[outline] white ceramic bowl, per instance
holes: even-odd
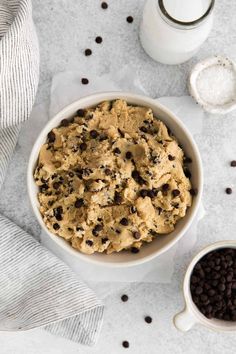
[[[206,327],[213,330],[218,331],[236,331],[236,322],[233,322],[216,319],[208,319],[198,310],[197,306],[193,302],[190,290],[190,280],[192,272],[197,262],[203,257],[210,252],[217,249],[226,248],[236,248],[236,241],[230,240],[232,241],[221,241],[210,245],[206,247],[197,254],[193,259],[187,269],[184,280],[183,287],[183,291],[185,302],[185,306],[184,310],[177,314],[173,319],[175,327],[180,330],[185,332],[189,330],[196,324],[201,324]]]
[[[166,251],[176,243],[184,234],[191,224],[198,210],[202,194],[203,182],[202,164],[198,149],[191,135],[183,124],[173,113],[156,101],[150,98],[130,93],[110,92],[96,94],[82,98],[68,106],[51,119],[39,135],[32,150],[28,167],[28,191],[31,203],[35,214],[40,224],[43,229],[51,239],[67,252],[74,255],[78,258],[97,264],[115,267],[126,267],[139,264],[152,259]],[[150,107],[156,117],[160,118],[171,130],[183,147],[186,155],[191,157],[193,161],[190,167],[193,187],[198,190],[198,194],[193,200],[193,205],[189,208],[185,217],[178,222],[174,231],[167,235],[163,235],[154,240],[150,243],[143,246],[138,254],[133,254],[129,252],[122,252],[109,255],[101,254],[86,255],[72,248],[68,242],[61,238],[51,233],[46,227],[39,211],[39,203],[37,198],[38,188],[34,182],[33,175],[36,165],[40,149],[47,139],[47,134],[55,127],[57,127],[62,119],[73,117],[78,109],[94,106],[105,100],[113,100],[118,98],[123,99],[132,104]]]

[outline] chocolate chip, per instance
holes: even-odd
[[[180,191],[178,189],[174,189],[172,192],[173,197],[176,197],[180,195]]]
[[[130,208],[130,212],[133,214],[137,212],[137,211],[136,207],[132,206]]]
[[[91,138],[96,139],[98,136],[99,135],[97,131],[95,130],[91,130],[90,133]]]
[[[140,129],[142,132],[147,133],[148,131],[148,130],[145,126],[141,126]]]
[[[148,193],[148,198],[149,196],[152,200],[156,195],[156,194],[154,190],[149,190]]]
[[[102,231],[103,227],[103,225],[99,224],[97,225],[96,225],[92,231],[92,234],[95,236],[97,236],[100,231]]]
[[[190,171],[188,170],[190,169],[185,168],[187,169],[184,169],[185,176],[188,178],[192,178],[190,177],[192,176]]]
[[[90,81],[86,78],[83,78],[82,77],[81,82],[83,85],[87,85],[89,82]]]
[[[122,344],[124,348],[129,348],[129,342],[127,341],[123,341]]]
[[[124,226],[128,226],[129,222],[127,218],[123,218],[120,220],[120,224]]]
[[[141,235],[140,232],[136,231],[134,232],[133,233],[133,237],[136,239],[140,239]]]
[[[148,196],[148,190],[144,189],[142,189],[142,191],[141,189],[139,193],[142,198],[146,198],[144,197]]]
[[[77,199],[75,203],[75,208],[79,208],[83,206],[84,205],[84,201],[81,197],[80,199]]]
[[[168,186],[170,185],[166,183],[162,185],[162,191],[168,191],[170,186]]]
[[[175,159],[175,157],[169,154],[168,157],[168,158],[170,161],[174,161]]]
[[[184,161],[187,165],[188,164],[192,163],[192,159],[190,157],[186,157],[185,155],[184,160]]]
[[[120,194],[116,191],[115,190],[114,201],[116,204],[121,204],[122,202],[122,198]]]
[[[60,183],[58,182],[54,182],[53,184],[53,188],[57,190],[60,188]]]
[[[119,154],[121,154],[121,152],[119,148],[117,146],[113,151],[114,153],[118,155]]]
[[[87,56],[90,56],[92,54],[92,50],[90,49],[85,49],[84,53],[86,57]]]
[[[131,253],[132,253],[136,254],[139,253],[139,249],[135,247],[131,247]]]
[[[231,161],[230,166],[232,167],[236,167],[236,160],[232,160],[234,161]]]
[[[54,132],[52,131],[51,130],[48,134],[48,139],[49,143],[53,143],[55,141],[56,137]]]
[[[189,189],[191,190],[189,191],[192,196],[196,196],[197,194],[197,190],[192,188],[193,189]]]
[[[59,230],[60,229],[60,225],[58,223],[54,223],[53,226],[54,231],[55,230]]]
[[[232,188],[229,187],[225,189],[226,194],[232,194],[233,191]]]
[[[102,2],[101,5],[102,9],[107,9],[108,8],[108,4],[106,2]]]
[[[157,237],[158,235],[158,233],[154,230],[150,230],[149,232],[152,236]]]
[[[87,148],[87,144],[85,143],[81,143],[79,147],[80,147],[80,149],[82,152],[86,150]]]
[[[63,119],[60,124],[60,126],[64,127],[68,127],[69,125],[69,121],[67,119]]]
[[[112,171],[108,168],[107,167],[104,171],[105,175],[108,176],[112,174]]]
[[[132,16],[128,16],[126,19],[126,20],[128,23],[132,23],[133,21],[133,17]]]
[[[129,298],[128,299],[128,295],[125,294],[121,296],[121,300],[124,302],[127,302]]]
[[[104,244],[110,239],[107,238],[102,238],[102,244]]]
[[[150,316],[146,316],[144,319],[146,323],[150,324],[151,322],[152,324],[152,318]]]
[[[49,186],[45,183],[43,184],[39,187],[41,193],[43,193],[48,190]]]
[[[58,221],[62,221],[63,217],[62,216],[63,212],[63,208],[60,206],[55,208],[54,207],[53,212],[54,216],[57,220]]]
[[[101,44],[103,40],[101,36],[98,36],[95,38],[95,42],[99,44]]]
[[[93,241],[91,240],[86,240],[86,244],[91,247],[92,245],[93,247]]]
[[[114,231],[118,234],[121,234],[121,231],[118,229],[117,229]]]
[[[77,115],[80,117],[84,117],[85,115],[85,110],[83,109],[78,109],[77,111]]]
[[[127,151],[126,154],[126,159],[131,159],[132,157],[132,153],[129,151]]]

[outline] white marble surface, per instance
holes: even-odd
[[[171,353],[234,353],[236,349],[236,339],[234,334],[216,334],[198,326],[184,335],[173,328],[172,317],[183,305],[181,290],[181,284],[185,268],[192,256],[203,246],[214,241],[224,239],[236,239],[236,197],[236,169],[229,168],[229,161],[236,158],[236,111],[227,116],[212,117],[205,115],[202,134],[198,135],[196,139],[202,154],[205,174],[204,203],[206,210],[206,216],[199,224],[198,241],[194,249],[183,258],[177,255],[175,259],[176,266],[172,284],[164,284],[141,283],[135,284],[121,284],[119,291],[109,284],[103,283],[99,286],[99,293],[110,294],[104,298],[106,309],[104,324],[98,344],[93,348],[87,348],[51,335],[41,330],[32,331],[25,333],[0,333],[0,354],[62,354],[66,353],[117,354],[126,351],[133,354],[156,353],[164,354]],[[217,1],[214,27],[210,37],[201,49],[196,57],[183,65],[170,67],[158,64],[148,58],[140,46],[138,38],[138,28],[142,6],[145,0],[107,0],[110,8],[105,11],[100,9],[100,0],[33,0],[34,15],[41,46],[41,79],[37,99],[37,105],[48,100],[51,78],[56,73],[72,67],[91,80],[104,73],[115,71],[124,65],[131,64],[135,67],[145,89],[151,97],[170,96],[181,96],[186,94],[186,78],[193,64],[200,59],[213,54],[226,54],[236,59],[236,1]],[[26,192],[26,167],[30,147],[35,138],[37,128],[30,136],[22,135],[9,169],[7,178],[0,195],[0,211],[38,238],[40,229],[30,210]],[[131,298],[127,303],[120,302],[120,295],[125,291]],[[153,323],[147,326],[142,317],[149,313],[153,318]],[[93,55],[88,58],[82,54],[85,47],[93,48]],[[103,45],[97,45],[94,41],[95,35],[101,35],[104,39]],[[228,186],[234,187],[234,193],[230,196],[224,194],[224,188]],[[123,349],[120,344],[126,338],[130,343],[130,349]],[[129,15],[134,15],[134,24],[127,24],[125,18]],[[37,124],[38,128],[44,124],[45,117],[43,113]],[[25,138],[27,142],[27,148],[22,142]]]

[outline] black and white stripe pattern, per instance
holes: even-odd
[[[46,329],[53,333],[84,344],[91,345],[95,342],[102,322],[103,312],[103,306],[97,299],[93,292],[79,280],[75,274],[63,263],[43,247],[28,234],[4,217],[0,215],[0,267],[1,271],[0,278],[0,331],[11,331],[26,330],[46,326]]]
[[[0,331],[18,331],[42,327],[54,334],[88,345],[95,344],[103,318],[103,307],[94,294],[86,285],[77,278],[67,266],[40,245],[29,235],[3,216],[0,216]],[[38,43],[32,19],[30,0],[0,0],[0,188],[5,177],[7,166],[16,145],[21,123],[29,117],[33,104],[37,88],[39,60]]]

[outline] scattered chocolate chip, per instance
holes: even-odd
[[[55,230],[59,230],[60,229],[60,225],[58,223],[54,223],[53,226],[54,231]]]
[[[85,110],[83,109],[78,109],[77,111],[77,115],[80,117],[84,117],[85,115]]]
[[[170,161],[174,161],[175,159],[175,157],[169,154],[168,157],[168,158]]]
[[[52,185],[54,189],[58,190],[60,187],[60,183],[58,182],[54,182]]]
[[[122,344],[124,348],[129,348],[129,342],[127,341],[123,341]]]
[[[128,295],[125,294],[121,296],[121,300],[124,302],[127,302],[129,298],[128,299]]]
[[[95,130],[91,130],[90,133],[91,138],[96,139],[98,136],[99,135],[97,131]]]
[[[145,316],[145,319],[144,317],[145,322],[149,324],[152,323],[152,318],[149,316]]]
[[[86,244],[91,247],[92,245],[93,247],[93,241],[91,240],[86,240]]]
[[[225,189],[226,194],[232,194],[233,190],[232,192],[232,188],[229,188],[229,187]]]
[[[86,78],[83,78],[82,77],[81,82],[83,85],[87,85],[89,82],[90,81]]]
[[[130,212],[133,214],[137,212],[137,211],[136,207],[132,206],[130,208]]]
[[[106,2],[102,2],[101,5],[102,10],[103,9],[107,9],[108,8],[108,4]]]
[[[230,166],[232,167],[236,167],[236,160],[232,160],[234,161],[231,161]]]
[[[174,189],[172,192],[173,197],[176,197],[180,195],[180,191],[178,189]]]
[[[104,244],[110,239],[107,238],[102,238],[102,244]]]
[[[103,40],[101,36],[97,36],[95,39],[95,41],[97,44],[101,44]]]
[[[80,199],[77,199],[75,203],[75,208],[79,208],[83,206],[84,205],[84,201],[81,197]]]
[[[126,154],[126,159],[131,159],[133,155],[132,154],[130,151],[127,151]]]
[[[139,193],[142,198],[146,198],[144,197],[148,196],[148,190],[144,189],[142,189],[142,191],[141,189]]]
[[[67,119],[63,119],[60,124],[60,126],[64,127],[68,127],[69,125],[69,121]]]
[[[120,220],[120,224],[124,226],[128,226],[129,222],[127,218],[123,218]]]
[[[87,144],[85,143],[81,143],[79,147],[80,147],[80,149],[82,152],[86,150],[87,148]]]
[[[121,234],[121,231],[118,229],[117,229],[114,231],[118,234]]]
[[[118,155],[119,154],[121,154],[121,152],[119,148],[117,146],[113,151],[114,153]]]
[[[62,214],[63,214],[63,210],[62,206],[60,206],[53,209],[53,211],[54,217],[59,221],[61,221],[63,219]]]
[[[87,56],[90,56],[92,54],[92,50],[90,49],[85,49],[84,53],[86,57]]]
[[[128,23],[132,23],[133,21],[133,17],[132,16],[128,16],[126,19],[126,20]]]
[[[53,143],[55,141],[56,137],[54,132],[52,131],[51,130],[48,134],[48,139],[49,143]]]
[[[140,239],[141,235],[139,231],[135,231],[134,233],[133,231],[133,237],[136,239]]]
[[[122,202],[122,198],[120,194],[116,191],[115,190],[114,201],[116,204],[121,204]]]
[[[112,171],[108,168],[107,167],[104,171],[104,172],[106,176],[110,176],[112,173]]]
[[[141,126],[140,129],[142,132],[147,133],[148,131],[148,130],[145,126]]]
[[[132,253],[136,254],[139,253],[139,249],[135,247],[131,247],[131,253]]]

